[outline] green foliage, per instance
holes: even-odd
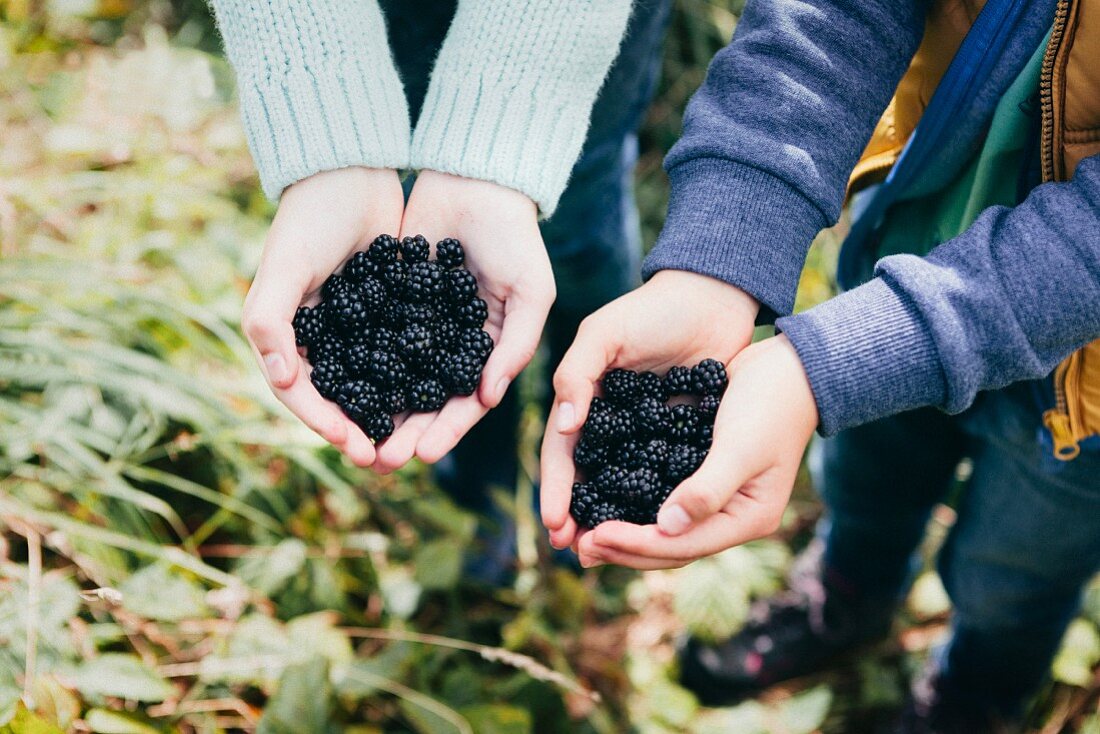
[[[676,572],[636,576],[611,569],[577,578],[537,556],[535,518],[519,512],[521,577],[510,589],[473,589],[462,581],[462,557],[475,538],[476,520],[438,494],[421,467],[382,477],[355,470],[288,415],[266,389],[236,323],[272,210],[259,192],[233,103],[233,87],[208,10],[202,0],[7,1],[0,9],[0,435],[0,734],[207,732],[482,732],[508,734],[575,732],[840,732],[863,711],[898,705],[902,678],[897,659],[879,655],[859,661],[853,685],[841,674],[805,691],[796,686],[729,709],[705,710],[675,681],[669,642],[684,630],[719,638],[742,626],[751,602],[776,590],[803,532],[737,549]],[[728,40],[740,11],[740,0],[680,0],[673,15],[658,95],[645,123],[637,180],[644,235],[651,244],[662,224],[668,186],[659,163],[679,132],[683,109],[713,53]],[[1071,686],[1095,685],[1100,590],[1093,589],[1059,656],[1055,675]],[[836,237],[826,232],[811,252],[798,303],[806,305],[829,296]],[[934,575],[925,574],[909,607],[922,624],[937,625],[945,602]],[[522,485],[530,492],[533,440],[524,449]],[[538,418],[529,407],[525,432],[537,438]],[[1082,731],[1100,730],[1095,718],[1082,717]],[[538,386],[524,385],[532,406]]]

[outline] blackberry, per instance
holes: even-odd
[[[586,438],[582,438],[577,444],[574,450],[574,461],[576,466],[588,472],[596,472],[608,465],[609,451],[608,447],[593,443]]]
[[[622,488],[630,474],[629,470],[618,466],[612,465],[606,467],[598,472],[591,482],[593,486],[599,493],[602,499],[616,499],[621,496]]]
[[[372,242],[367,251],[367,257],[372,261],[380,265],[384,265],[396,261],[399,249],[399,245],[397,241],[393,236],[386,234],[380,235]]]
[[[333,274],[326,279],[322,286],[322,296],[326,302],[351,290],[351,283],[341,275],[337,274]]]
[[[375,315],[379,314],[388,299],[388,295],[384,284],[379,279],[369,276],[365,276],[356,286],[356,290],[366,303],[370,311]]]
[[[613,521],[625,520],[625,510],[617,504],[606,502],[596,502],[587,515],[585,526],[593,529],[604,522]]]
[[[414,377],[421,378],[430,378],[443,382],[443,376],[447,365],[452,358],[449,352],[434,344],[424,351],[422,356],[411,364],[411,371]]]
[[[431,325],[436,337],[436,342],[440,347],[453,350],[458,344],[462,329],[458,324],[451,319],[447,318],[437,318]]]
[[[366,364],[362,366],[361,375],[382,390],[404,386],[408,375],[408,370],[404,362],[396,355],[390,352],[379,350],[374,350],[369,353]],[[349,368],[353,367],[349,360]]]
[[[596,490],[590,485],[583,483],[574,483],[572,491],[570,505],[570,513],[580,525],[587,526],[587,521],[593,507],[599,499]]]
[[[409,266],[404,262],[396,259],[395,261],[385,264],[380,274],[381,279],[391,297],[399,298],[403,295],[409,272]]]
[[[667,442],[661,439],[654,439],[647,442],[642,449],[640,465],[644,468],[659,472],[663,471],[667,463],[668,459],[669,446]]]
[[[591,412],[583,427],[584,435],[595,443],[610,444],[624,440],[633,432],[634,422],[632,414],[625,410],[610,407],[606,409],[601,409],[595,412]],[[594,404],[596,399],[592,399]]]
[[[291,322],[295,333],[295,341],[298,346],[310,348],[322,338],[325,329],[324,318],[324,310],[322,306],[314,308],[303,306],[298,308]]]
[[[393,330],[386,328],[377,328],[370,331],[368,342],[373,349],[384,351],[395,351],[397,344],[397,335]]]
[[[397,306],[399,313],[398,318],[405,326],[417,324],[434,326],[434,324],[438,319],[438,315],[430,305],[422,303],[409,303],[399,302]]]
[[[672,413],[670,407],[663,402],[651,397],[645,397],[636,403],[633,410],[636,430],[640,436],[664,437],[672,426]]]
[[[336,402],[352,420],[358,423],[361,419],[379,409],[380,392],[377,387],[366,380],[359,379],[344,383],[338,388]]]
[[[620,493],[621,501],[630,506],[644,505],[652,495],[661,485],[660,475],[655,471],[645,468],[639,468],[629,472],[620,485]]]
[[[321,360],[313,364],[310,376],[311,382],[323,397],[330,400],[336,397],[340,386],[346,378],[346,371],[341,363],[327,360]]]
[[[404,386],[400,386],[387,391],[382,394],[379,401],[379,407],[390,415],[396,415],[405,411],[407,407],[407,398]]]
[[[665,471],[666,478],[674,484],[678,484],[696,471],[702,463],[705,455],[695,446],[679,444],[670,446],[668,450],[668,459]]]
[[[422,379],[411,384],[406,393],[408,409],[414,412],[432,412],[441,408],[446,401],[447,395],[441,383],[434,379]]]
[[[472,395],[476,391],[479,384],[484,364],[483,359],[476,353],[467,352],[450,355],[441,366],[440,372],[443,384],[453,394],[464,396]]]
[[[411,363],[415,363],[427,357],[435,344],[435,338],[431,329],[427,326],[420,324],[413,324],[404,328],[400,333],[396,341],[397,352]]]
[[[345,363],[349,349],[346,343],[335,334],[327,333],[313,346],[309,348],[307,354],[309,361],[313,364],[323,361],[330,361],[340,363]]]
[[[701,396],[714,396],[721,395],[725,390],[728,384],[728,376],[724,365],[717,360],[707,358],[691,369],[692,381],[692,393]]]
[[[413,302],[432,302],[441,294],[445,286],[443,278],[445,272],[437,263],[431,262],[415,261],[410,266],[404,289],[404,298]]]
[[[467,351],[476,353],[485,358],[489,356],[493,350],[494,346],[493,340],[490,334],[481,328],[468,328],[461,331],[455,344],[456,349],[463,351]]]
[[[661,402],[665,402],[669,396],[663,382],[662,378],[649,370],[638,374],[638,394],[639,398],[652,398]]]
[[[465,261],[464,249],[458,240],[453,238],[446,238],[437,243],[436,248],[436,260],[442,267],[450,269],[459,267],[463,265]]]
[[[466,269],[447,271],[444,275],[444,292],[447,300],[454,304],[464,304],[476,297],[478,293],[478,288],[475,276]]]
[[[488,312],[487,303],[481,298],[476,297],[456,309],[453,314],[454,318],[462,325],[469,327],[474,327],[481,328],[484,324],[488,317]]]
[[[411,264],[424,262],[428,260],[430,253],[430,243],[420,234],[403,238],[400,244],[400,251],[405,262]]]
[[[616,464],[630,470],[640,468],[643,464],[644,459],[643,455],[644,445],[638,441],[628,441],[619,445],[615,453]]]
[[[674,366],[669,369],[664,378],[664,384],[667,392],[670,396],[690,394],[692,390],[692,372],[690,368],[683,366]]]
[[[346,348],[346,353],[343,361],[350,376],[357,378],[364,378],[369,368],[374,350],[371,346],[368,340],[363,343],[359,343]]]
[[[699,428],[693,441],[693,445],[705,453],[709,450],[713,442],[713,425],[701,425]]]
[[[375,277],[379,275],[381,271],[380,264],[370,259],[366,252],[356,252],[346,264],[343,271],[344,278],[353,283],[361,282],[368,277]]]
[[[327,310],[328,319],[332,327],[339,331],[346,332],[360,331],[370,325],[376,313],[376,306],[381,306],[382,300],[377,298],[377,293],[365,294],[359,291],[349,289],[329,300]]]
[[[363,419],[355,422],[373,442],[378,443],[389,437],[393,432],[395,427],[392,415],[382,410],[367,414]]]
[[[673,440],[684,443],[692,442],[697,436],[701,422],[697,407],[687,404],[673,405],[671,409],[672,421],[668,434]]]
[[[622,407],[628,406],[636,400],[639,388],[639,379],[637,373],[626,369],[616,368],[605,374],[601,383],[603,388],[604,396],[612,404]]]
[[[719,395],[704,395],[700,400],[698,407],[700,417],[704,425],[713,425],[720,403],[721,399]]]

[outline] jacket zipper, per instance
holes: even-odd
[[[1043,182],[1055,180],[1054,121],[1053,77],[1055,65],[1068,20],[1070,0],[1058,0],[1049,42],[1042,63],[1040,79],[1041,133],[1041,166]],[[1055,407],[1044,412],[1043,417],[1044,424],[1051,434],[1055,457],[1067,461],[1074,459],[1080,452],[1079,444],[1074,437],[1075,429],[1068,403],[1066,384],[1076,370],[1076,354],[1056,368],[1053,378],[1055,397]]]

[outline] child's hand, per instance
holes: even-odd
[[[750,342],[759,304],[742,290],[709,277],[682,271],[660,271],[648,283],[611,303],[585,319],[554,377],[556,395],[542,446],[541,473],[542,519],[556,548],[574,544],[578,529],[568,511],[574,475],[573,451],[599,379],[609,369],[617,367],[640,371],[652,370],[662,374],[673,365],[692,365],[708,357],[727,363]]]
[[[658,525],[640,526],[619,522],[607,522],[581,536],[576,546],[583,565],[611,563],[642,569],[672,568],[767,535],[778,529],[806,446],[819,420],[815,401],[800,360],[787,338],[781,335],[746,348],[730,363],[730,383],[716,418],[714,440],[710,453],[700,468],[673,491],[658,515]]]
[[[346,453],[357,465],[368,466],[375,461],[375,451],[368,437],[334,404],[324,400],[310,382],[307,363],[298,355],[291,321],[299,305],[318,301],[317,293],[323,282],[357,250],[365,248],[379,233],[395,233],[400,225],[404,197],[396,171],[356,167],[319,173],[292,185],[284,192],[265,244],[259,268],[243,305],[242,326],[274,394],[305,424]]]
[[[461,240],[466,254],[466,267],[479,279],[480,295],[488,304],[488,319],[484,329],[491,334],[496,345],[484,369],[479,390],[469,397],[452,398],[438,413],[410,415],[378,449],[377,471],[392,471],[415,456],[429,463],[439,460],[454,447],[462,436],[502,399],[508,386],[532,358],[537,348],[546,318],[556,295],[552,271],[537,223],[537,208],[529,198],[515,190],[484,181],[468,179],[432,171],[420,172],[405,210],[401,236],[421,234],[434,243],[448,236]]]

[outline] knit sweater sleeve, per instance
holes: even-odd
[[[425,103],[413,135],[411,161],[414,168],[435,170],[490,181],[521,191],[537,203],[543,217],[554,211],[585,138],[595,97],[618,50],[630,12],[631,0],[460,0],[454,19],[435,64]]]
[[[877,263],[875,279],[805,312],[776,321],[796,349],[805,368],[819,409],[821,432],[826,435],[902,411],[930,405],[957,413],[970,405],[979,391],[999,388],[1014,382],[1043,377],[1074,350],[1100,336],[1100,155],[1082,161],[1072,182],[1039,185],[1019,207],[990,207],[961,235],[939,246],[924,258],[908,255],[889,256]]]
[[[375,0],[211,0],[229,59],[236,73],[244,126],[265,193],[276,200],[288,185],[320,171],[358,165],[398,169],[408,166],[410,127],[407,104],[389,49],[383,17]]]
[[[927,2],[910,0],[748,0],[731,43],[714,57],[704,83],[688,105],[682,136],[664,162],[672,185],[668,215],[657,243],[642,267],[646,278],[663,269],[679,269],[711,276],[742,288],[759,300],[768,312],[790,313],[806,251],[817,232],[838,219],[848,177],[916,49],[923,31]]]

